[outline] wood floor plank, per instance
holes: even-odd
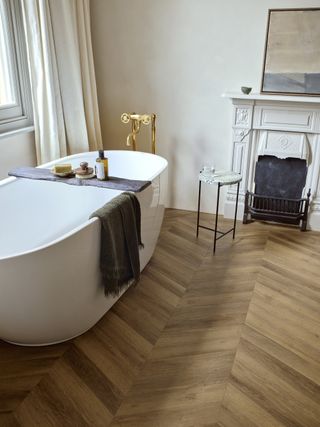
[[[66,350],[69,345],[65,344],[43,347],[40,349],[33,347],[22,347],[16,346],[0,341],[0,414],[3,412],[14,411],[29,393],[40,381],[43,377],[50,369],[56,360],[60,358]]]
[[[50,378],[53,378],[59,384],[64,384],[63,394],[58,397],[62,400],[68,399],[72,401],[74,407],[81,408],[81,414],[89,426],[103,427],[109,423],[113,418],[113,414],[108,410],[109,402],[107,406],[98,397],[91,388],[87,386],[83,380],[77,374],[63,357],[58,363],[56,363],[50,372]]]
[[[110,413],[115,414],[118,409],[123,398],[124,397],[120,390],[110,381],[109,377],[104,375],[102,371],[74,345],[64,354],[63,359],[72,369],[81,380],[96,396],[106,407]]]
[[[237,355],[232,369],[231,384],[239,389],[274,418],[286,426],[294,427],[299,426],[306,426],[315,427],[319,425],[320,413],[320,398],[319,388],[312,382],[264,352],[258,349],[253,345],[241,339],[237,352]],[[286,396],[290,396],[289,400]]]
[[[246,393],[242,393],[239,389],[232,384],[228,382],[224,398],[224,402],[219,416],[219,420],[222,426],[227,427],[271,427],[282,427],[285,425],[273,417],[269,412],[265,410],[253,400],[247,397]]]
[[[37,387],[36,386],[14,414],[23,427],[48,426],[56,427],[60,426],[69,427],[74,426],[85,427],[89,426],[82,414],[82,408],[77,406],[65,393],[65,384],[59,384],[51,375],[46,375],[42,380]]]
[[[19,427],[21,426],[16,418],[12,412],[8,413],[0,413],[0,426],[3,427]]]

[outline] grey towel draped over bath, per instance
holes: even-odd
[[[101,243],[100,266],[106,295],[118,295],[123,288],[137,282],[140,277],[139,247],[143,247],[141,240],[141,214],[139,201],[135,195],[128,192],[124,192],[93,213],[89,218],[98,217],[101,222]]]

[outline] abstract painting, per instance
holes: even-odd
[[[269,10],[269,14],[266,43],[264,62],[264,67],[261,92],[266,93],[276,93],[302,95],[320,95],[320,8],[314,8],[312,9],[279,9]]]

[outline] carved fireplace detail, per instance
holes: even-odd
[[[232,170],[241,173],[243,177],[240,190],[240,198],[238,219],[242,219],[244,203],[244,197],[247,190],[254,191],[254,180],[256,163],[259,156],[266,155],[275,156],[281,159],[290,158],[306,159],[308,169],[306,183],[302,197],[306,197],[310,187],[311,189],[311,199],[309,219],[309,226],[320,231],[320,98],[314,97],[285,96],[252,94],[253,95],[231,94],[224,94],[223,96],[232,100],[233,108],[232,131]],[[225,217],[232,218],[234,211],[234,205],[236,194],[236,188],[230,187],[226,198],[224,210]]]

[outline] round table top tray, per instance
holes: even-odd
[[[241,181],[242,179],[242,175],[233,171],[222,170],[220,171],[209,172],[201,171],[199,175],[199,180],[205,183],[210,184],[218,184],[222,186],[225,185],[232,185],[237,183]]]

